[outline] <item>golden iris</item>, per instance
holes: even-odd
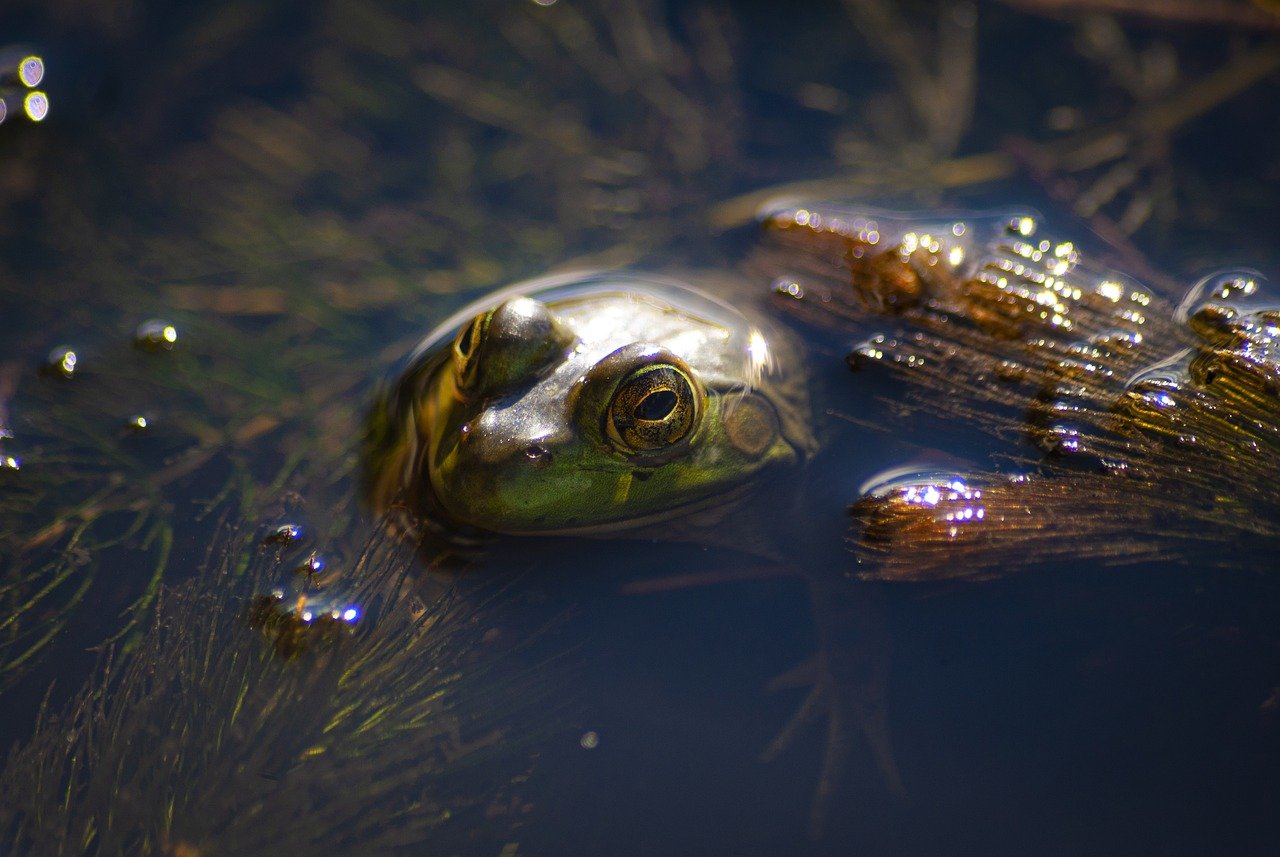
[[[611,441],[628,452],[643,452],[668,448],[689,436],[700,417],[700,399],[688,374],[675,365],[661,363],[637,369],[619,384],[606,410],[606,430]]]

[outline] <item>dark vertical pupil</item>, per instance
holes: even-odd
[[[660,390],[649,394],[637,404],[632,414],[637,420],[655,421],[664,419],[673,411],[677,403],[677,396],[672,390]]]

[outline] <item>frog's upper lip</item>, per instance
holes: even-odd
[[[523,529],[516,527],[503,527],[498,531],[506,535],[517,536],[598,536],[633,530],[679,517],[686,518],[699,512],[734,503],[743,498],[753,487],[752,483],[743,483],[722,492],[680,503],[675,503],[643,515],[632,514],[613,520],[599,521],[591,524],[577,525],[570,524],[552,529],[538,528]]]

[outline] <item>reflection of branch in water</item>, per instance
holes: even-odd
[[[1055,141],[1039,144],[1016,138],[1009,141],[1008,150],[1057,199],[1070,205],[1075,214],[1085,219],[1113,245],[1125,249],[1131,258],[1134,254],[1125,237],[1137,231],[1153,212],[1153,193],[1164,187],[1163,194],[1172,203],[1173,183],[1171,162],[1172,135],[1280,69],[1280,44],[1269,43],[1234,57],[1220,68],[1168,95],[1139,105],[1131,117]],[[1127,195],[1128,201],[1114,222],[1103,209]]]
[[[1002,0],[1008,5],[1025,11],[1046,14],[1079,14],[1083,12],[1104,13],[1162,22],[1228,26],[1260,30],[1280,30],[1280,17],[1243,0]]]
[[[872,48],[883,56],[892,69],[919,125],[924,128],[931,151],[936,156],[948,154],[955,149],[972,119],[977,67],[977,30],[974,7],[967,3],[948,3],[940,5],[935,49],[926,47],[907,22],[887,0],[844,0],[844,7]],[[925,57],[936,56],[938,68],[933,72],[926,66]]]
[[[767,579],[798,574],[798,570],[788,565],[751,566],[712,571],[702,571],[672,576],[646,578],[625,584],[620,591],[624,594],[631,595],[651,594],[719,584]]]
[[[997,151],[942,160],[914,172],[917,182],[942,189],[971,186],[1011,177],[1021,168],[1044,185],[1053,197],[1076,208],[1078,203],[1086,207],[1074,212],[1088,221],[1093,230],[1123,253],[1129,265],[1142,259],[1127,237],[1142,224],[1141,200],[1135,200],[1118,225],[1099,209],[1138,179],[1156,153],[1167,156],[1172,135],[1212,110],[1236,97],[1280,69],[1280,44],[1267,44],[1238,55],[1204,77],[1136,109],[1129,118],[1081,130],[1060,139],[1040,143],[1014,135]],[[790,197],[810,199],[852,199],[883,190],[884,174],[861,171],[849,175],[777,185],[726,200],[713,207],[708,219],[714,228],[725,229],[747,224],[769,200]],[[1076,177],[1105,166],[1103,174],[1084,188]],[[1134,154],[1149,161],[1132,162]]]
[[[742,114],[725,19],[703,8],[684,14],[685,32],[678,37],[652,3],[630,0],[608,5],[563,2],[511,12],[497,23],[510,49],[504,59],[522,73],[512,76],[509,68],[475,68],[475,60],[448,50],[433,50],[412,74],[419,90],[467,119],[505,132],[500,170],[504,184],[539,186],[539,203],[555,207],[559,232],[578,235],[578,243],[600,229],[612,234],[628,228],[627,242],[638,246],[679,232],[672,219],[702,197],[728,165],[744,161]],[[639,220],[645,229],[633,231]]]
[[[1033,140],[1023,132],[1010,133],[997,150],[918,166],[907,172],[900,162],[860,164],[847,175],[772,187],[728,200],[713,208],[709,220],[718,229],[747,223],[768,200],[788,196],[810,199],[853,199],[884,193],[887,185],[899,196],[905,188],[948,188],[988,182],[1027,172],[1110,244],[1125,267],[1157,284],[1163,284],[1157,271],[1148,264],[1129,238],[1155,215],[1172,218],[1179,189],[1195,172],[1175,146],[1174,136],[1275,73],[1280,66],[1280,46],[1267,42],[1233,54],[1219,68],[1177,87],[1177,60],[1171,47],[1161,42],[1141,53],[1134,50],[1115,21],[1094,16],[1081,25],[1078,49],[1116,81],[1133,103],[1122,117],[1075,130],[1067,136],[1046,141]],[[910,38],[901,34],[883,41],[883,51],[909,55]],[[918,57],[909,64],[899,61],[899,77],[905,81],[925,75]],[[854,3],[871,22],[880,3]],[[1072,125],[1062,130],[1078,129],[1079,111],[1071,107]],[[875,30],[874,22],[863,26]]]
[[[502,711],[529,704],[524,683],[489,685],[495,653],[484,651],[484,624],[476,622],[469,606],[448,597],[426,604],[408,587],[409,548],[375,541],[362,557],[359,601],[369,610],[364,625],[347,638],[296,660],[282,661],[244,623],[237,550],[224,550],[196,583],[165,594],[151,629],[134,652],[106,659],[101,672],[60,715],[43,709],[35,734],[12,754],[0,776],[0,849],[8,853],[188,854],[301,852],[312,849],[361,854],[390,853],[456,834],[439,830],[446,819],[508,785],[452,779],[476,753],[490,752],[503,733]],[[250,575],[260,581],[277,570],[266,564]]]

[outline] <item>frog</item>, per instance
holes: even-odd
[[[766,317],[670,277],[640,272],[584,271],[531,280],[500,291],[448,319],[416,348],[398,382],[391,435],[374,472],[387,481],[373,487],[381,507],[400,489],[453,521],[504,535],[598,535],[644,531],[697,540],[720,521],[764,471],[802,467],[817,448],[796,342]]]

